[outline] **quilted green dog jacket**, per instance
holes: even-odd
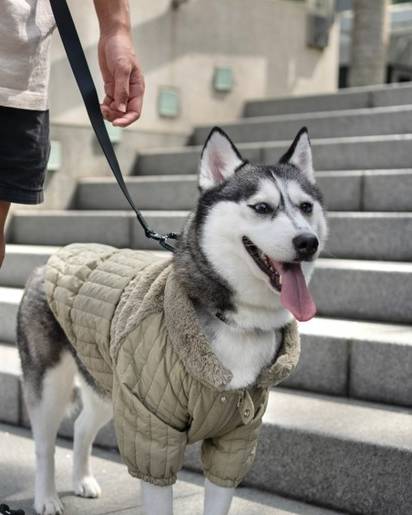
[[[212,482],[225,487],[237,486],[253,463],[258,434],[266,407],[269,387],[284,380],[297,364],[300,346],[296,322],[292,322],[282,330],[282,344],[273,364],[262,371],[255,384],[245,389],[227,390],[226,386],[233,376],[218,360],[200,329],[193,305],[176,276],[172,258],[160,257],[148,252],[117,249],[100,244],[74,244],[63,248],[50,257],[47,265],[45,288],[50,307],[82,361],[101,389],[113,400],[115,430],[121,455],[131,475],[160,486],[173,484],[182,465],[186,444],[203,441],[201,456],[205,474]]]

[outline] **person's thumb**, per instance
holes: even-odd
[[[119,111],[124,113],[127,112],[127,105],[129,97],[129,87],[131,71],[131,67],[127,64],[119,63],[115,70],[114,75],[114,100],[115,108]]]

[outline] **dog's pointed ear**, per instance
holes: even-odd
[[[315,179],[313,165],[312,150],[307,128],[303,127],[298,133],[289,149],[282,157],[278,163],[290,163],[302,172],[310,182],[314,183]]]
[[[224,131],[215,126],[210,133],[203,148],[201,155],[199,175],[199,186],[201,191],[209,189],[217,185],[222,182],[234,173],[236,169],[240,167],[244,162],[238,150]]]

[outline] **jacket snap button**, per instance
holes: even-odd
[[[223,403],[227,402],[225,401],[227,400],[225,395],[222,395],[220,399],[221,402]]]
[[[248,409],[245,409],[244,414],[245,418],[248,418],[250,415],[250,409],[246,408]]]

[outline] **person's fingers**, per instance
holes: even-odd
[[[102,104],[101,107],[101,111],[104,118],[115,126],[124,127],[128,126],[139,118],[139,113],[129,109],[127,113],[123,113],[117,110],[112,109],[107,106]]]
[[[104,82],[104,91],[107,97],[111,98],[113,101],[114,95],[114,81],[111,79],[106,79]]]
[[[133,98],[129,101],[128,106],[127,112],[133,112],[137,113],[137,119],[141,118],[140,117],[142,112],[143,96],[138,96]]]
[[[128,110],[130,109],[135,111],[140,115],[142,110],[143,100],[145,89],[145,83],[144,78],[137,65],[133,70],[130,79],[130,100],[128,106]]]
[[[107,94],[106,95],[103,100],[102,104],[108,106],[109,108],[113,101],[113,97]]]
[[[128,111],[127,113],[115,118],[111,123],[115,126],[122,127],[126,127],[133,123],[137,120],[139,119],[140,115],[138,112],[134,111]]]
[[[130,100],[127,106],[127,113],[120,113],[113,110],[114,113],[117,113],[117,117],[113,119],[113,125],[120,126],[124,127],[129,125],[139,119],[141,115],[142,108],[142,104],[143,100],[142,97],[137,97]]]
[[[115,106],[117,110],[123,113],[127,113],[127,106],[129,98],[129,87],[131,71],[131,65],[126,63],[120,62],[117,66],[114,72],[114,100]]]
[[[101,105],[101,111],[104,118],[110,121],[110,115],[112,111],[112,109],[110,107],[113,101],[113,98],[107,95],[106,95]]]
[[[140,118],[142,108],[144,89],[145,89],[144,80],[137,66],[128,77],[129,83],[124,87],[123,77],[125,78],[127,74],[115,73],[115,81],[105,82],[105,89],[106,95],[101,105],[101,109],[103,117],[115,126],[121,127],[125,127],[131,124]],[[126,91],[130,97],[124,98],[125,110],[121,111],[119,108],[119,104],[116,93],[118,96],[123,86],[124,96]]]
[[[104,104],[101,104],[100,107],[101,107],[101,111],[103,118],[109,121],[113,121],[117,116],[116,114],[112,112],[108,106]]]

